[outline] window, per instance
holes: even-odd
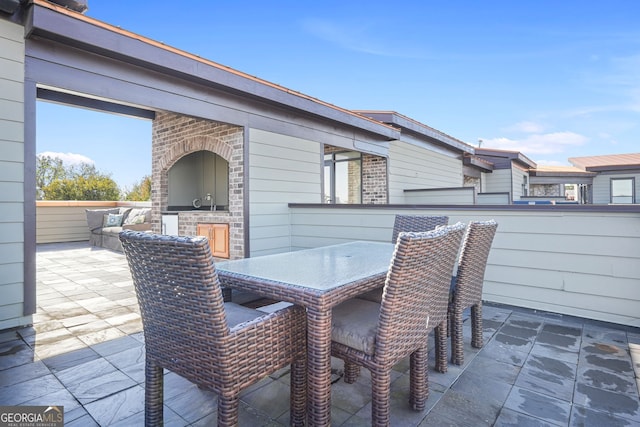
[[[528,195],[528,184],[527,186],[528,181],[527,176],[523,176],[523,181],[521,185],[521,194],[523,197],[527,197]]]
[[[362,168],[361,153],[357,152],[337,152],[324,155],[324,202],[335,204],[357,204],[361,203],[362,197]]]
[[[634,198],[634,178],[611,178],[611,204],[631,204],[635,203]]]

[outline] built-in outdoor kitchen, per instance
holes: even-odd
[[[152,203],[154,230],[163,234],[194,236],[201,235],[208,237],[214,257],[235,259],[244,257],[243,206],[244,177],[243,156],[243,127],[166,112],[157,112],[153,125]]]

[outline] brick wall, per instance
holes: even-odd
[[[362,199],[362,204],[385,204],[388,202],[387,191],[387,158],[368,154],[363,154],[362,159],[363,166]]]
[[[477,194],[481,192],[481,182],[480,178],[473,177],[465,175],[463,181],[463,187],[474,187],[475,189],[475,193]]]
[[[222,123],[166,112],[157,112],[152,128],[152,223],[154,232],[159,233],[161,229],[161,212],[167,208],[168,200],[168,171],[182,156],[199,151],[209,151],[217,154],[229,163],[229,210],[209,212],[205,211],[189,211],[179,212],[178,226],[180,235],[196,235],[197,223],[230,223],[229,237],[230,259],[244,258],[244,189],[243,128]]]

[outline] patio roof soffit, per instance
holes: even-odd
[[[242,72],[134,33],[42,0],[31,0],[25,21],[25,37],[38,36],[89,52],[138,66],[239,96],[328,120],[361,130],[391,140],[400,139],[401,132],[394,127],[345,109]]]
[[[468,154],[463,157],[463,164],[466,166],[474,167],[484,172],[492,173],[495,167],[493,163],[490,161],[477,156],[469,155]]]
[[[400,129],[401,133],[406,133],[423,140],[426,138],[429,142],[463,153],[473,154],[474,147],[442,132],[396,112],[392,111],[353,110],[354,112],[366,117],[391,125]]]

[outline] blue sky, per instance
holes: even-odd
[[[163,1],[90,0],[87,15],[347,109],[393,110],[475,146],[482,139],[482,147],[517,150],[540,164],[567,165],[567,157],[640,152],[640,2],[635,0],[583,1],[397,1],[393,2],[361,1],[255,1],[215,2],[204,0],[187,2]],[[120,185],[129,186],[150,172],[150,122],[68,108],[42,102],[38,104],[38,152],[57,152],[84,156],[100,170],[111,173]],[[132,158],[122,158],[123,151]]]

